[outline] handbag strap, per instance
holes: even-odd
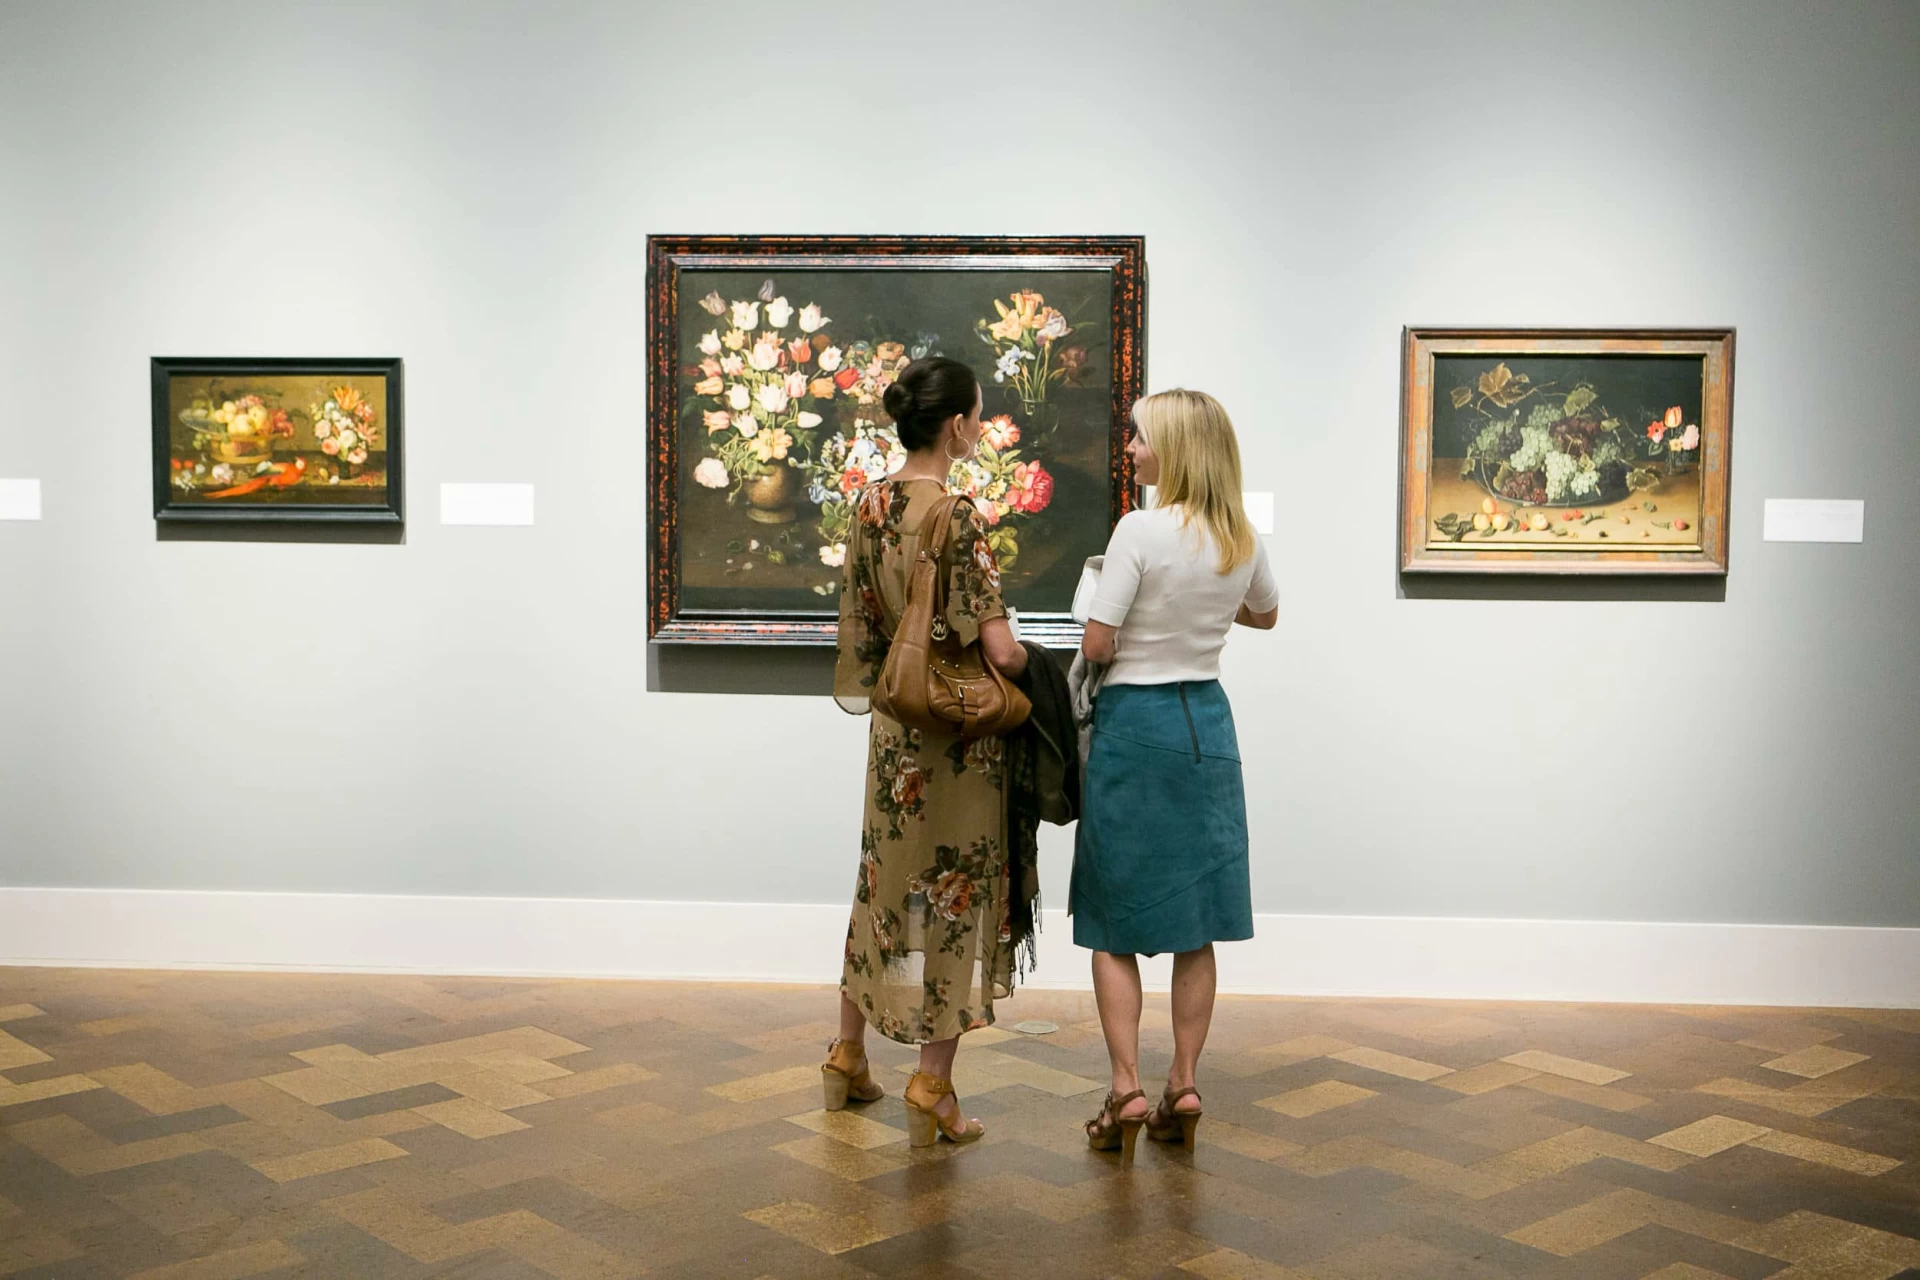
[[[938,571],[938,562],[944,556],[951,538],[951,516],[965,497],[946,494],[930,508],[919,529],[920,553],[929,555],[936,565],[933,580],[934,597],[930,611],[936,619],[944,613],[947,591],[946,576]],[[890,642],[897,633],[900,622],[910,601],[903,598],[900,615],[895,615],[882,604],[887,626],[887,638]],[[910,565],[907,576],[909,594],[914,572]]]
[[[931,610],[934,620],[935,640],[944,639],[948,586],[947,575],[941,571],[941,564],[952,541],[952,519],[960,504],[968,500],[964,496],[948,494],[933,506],[924,520],[920,532],[921,554],[929,557],[934,564]]]

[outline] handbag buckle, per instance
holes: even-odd
[[[930,629],[931,638],[936,641],[944,641],[950,633],[944,618],[936,617],[932,621]]]

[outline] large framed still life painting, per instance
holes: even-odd
[[[977,454],[953,467],[948,484],[973,498],[987,520],[1007,602],[1020,613],[1023,635],[1057,645],[1077,640],[1070,606],[1085,558],[1103,551],[1113,524],[1134,502],[1133,477],[1124,450],[1129,411],[1144,382],[1145,266],[1141,238],[781,237],[659,236],[649,238],[650,639],[761,644],[832,644],[845,549],[858,489],[889,474],[905,460],[881,401],[887,387],[912,359],[938,353],[967,362],[983,384],[983,430]]]
[[[1401,569],[1406,572],[1573,574],[1726,574],[1734,333],[1733,329],[1511,330],[1409,328],[1404,332]]]
[[[154,513],[160,521],[243,523],[295,521],[399,523],[403,518],[402,437],[402,363],[398,358],[332,359],[156,357],[151,361]]]

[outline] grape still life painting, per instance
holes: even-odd
[[[1407,329],[1403,345],[1402,572],[1578,574],[1724,574],[1726,569],[1733,354],[1733,330],[1517,330]]]
[[[651,640],[832,644],[848,533],[860,488],[890,476],[906,459],[882,404],[884,392],[912,360],[937,353],[969,364],[983,387],[979,449],[949,472],[949,490],[970,497],[986,522],[1008,603],[1020,611],[1025,635],[1052,643],[1075,642],[1070,606],[1083,560],[1103,550],[1113,524],[1135,501],[1124,445],[1129,410],[1144,380],[1144,248],[1139,238],[1016,238],[654,237],[649,240],[649,421],[652,554],[649,620]]]
[[[156,357],[151,361],[155,516],[163,522],[400,522],[403,517],[402,446],[402,363],[398,358],[330,359]]]

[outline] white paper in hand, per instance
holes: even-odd
[[[1105,556],[1092,556],[1085,561],[1080,579],[1077,585],[1071,608],[1071,616],[1073,620],[1084,625],[1089,620],[1091,605],[1098,591]]]

